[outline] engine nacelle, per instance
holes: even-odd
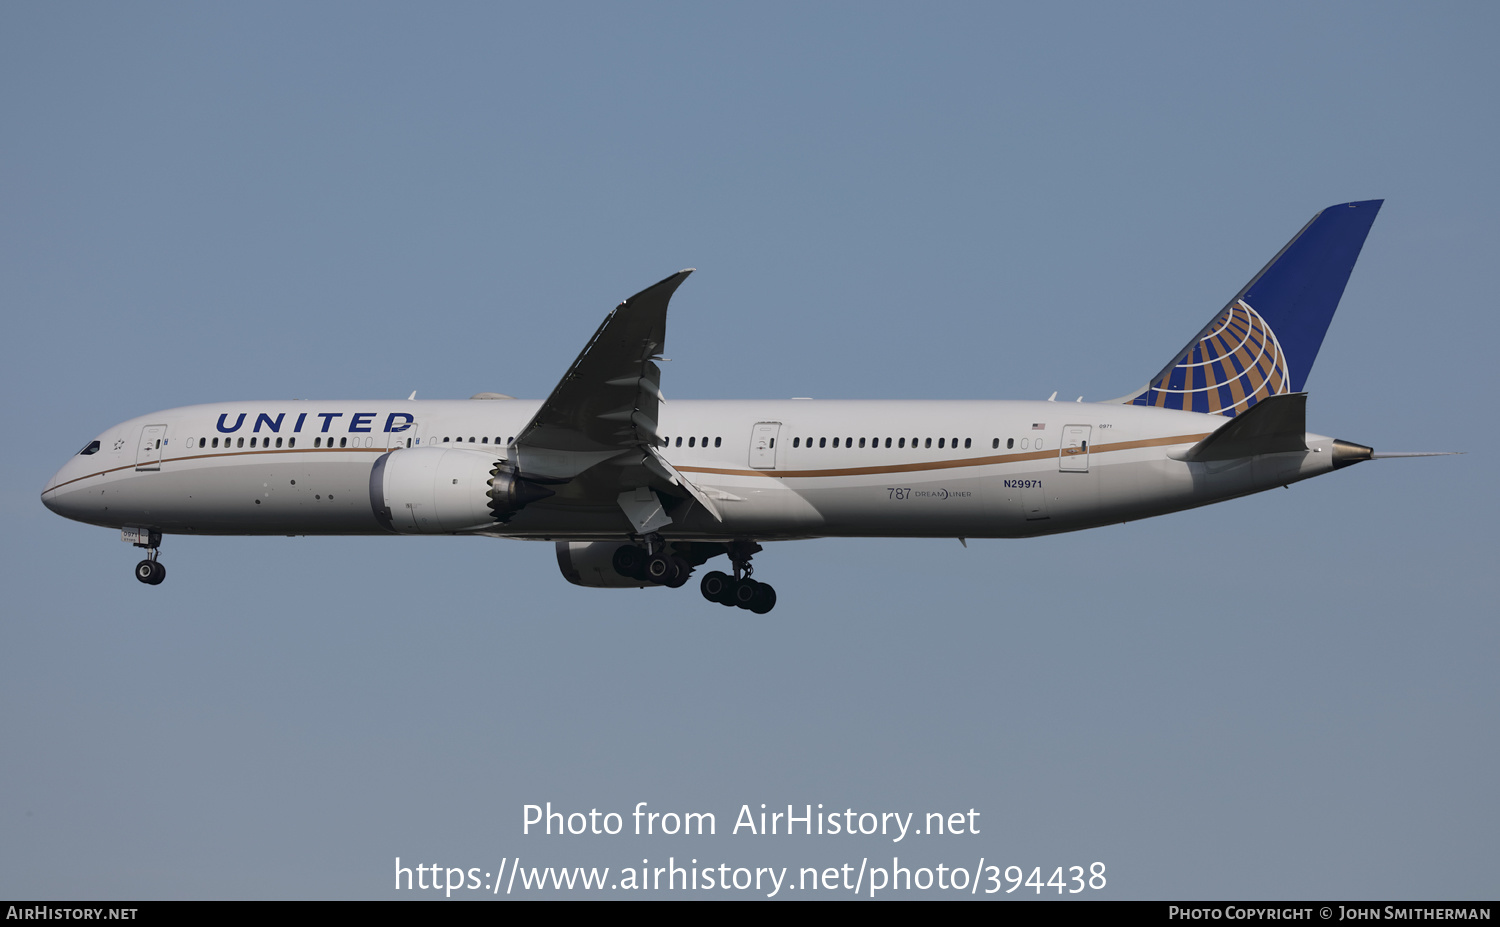
[[[643,588],[657,584],[621,575],[613,565],[614,554],[623,542],[619,541],[574,542],[556,541],[556,554],[559,567],[565,578],[576,585],[600,588]]]
[[[370,484],[371,504],[377,518],[387,529],[405,534],[451,533],[498,525],[490,494],[495,470],[503,468],[503,463],[492,453],[460,448],[417,447],[392,451],[379,457],[371,471]]]

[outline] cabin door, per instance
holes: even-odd
[[[776,444],[781,422],[760,422],[753,427],[749,457],[749,466],[755,469],[774,469],[776,465]]]
[[[160,464],[167,425],[148,425],[143,428],[137,455],[136,471],[155,471],[160,469]]]
[[[1061,447],[1059,453],[1059,471],[1086,472],[1089,468],[1089,442],[1091,431],[1091,425],[1067,425],[1063,427]]]
[[[387,442],[387,450],[394,450],[409,447],[415,447],[419,445],[419,431],[417,423],[413,422],[406,425],[400,430],[392,430],[386,434]]]

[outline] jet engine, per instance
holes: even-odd
[[[642,588],[656,584],[647,580],[640,580],[619,574],[614,565],[615,552],[622,546],[620,541],[604,541],[584,542],[556,541],[556,555],[559,567],[565,578],[576,585],[600,588]]]
[[[373,512],[384,527],[399,534],[451,533],[493,527],[504,521],[527,504],[555,493],[517,475],[492,453],[466,448],[419,447],[392,451],[378,458],[370,475],[370,496]]]

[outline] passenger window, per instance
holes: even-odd
[[[314,446],[317,448],[321,447],[321,437],[315,437],[315,442]]]
[[[888,437],[885,439],[884,446],[889,449],[892,445],[892,439]]]
[[[1014,449],[1015,440],[1014,438],[1008,438],[1007,441],[1007,449]]]
[[[282,438],[277,436],[276,441],[276,447],[280,448],[282,445]]]
[[[347,438],[340,438],[340,445],[339,443],[340,448],[345,448],[347,445]],[[447,441],[447,438],[444,438],[445,442]]]
[[[906,439],[903,437],[898,440],[898,448],[904,448],[906,445]]]
[[[944,439],[939,437],[938,442],[938,446],[940,449],[944,447]]]
[[[994,438],[992,445],[992,449],[998,449],[999,445],[999,438]]]
[[[295,447],[295,442],[296,438],[294,437],[289,438],[287,443],[289,448]]]
[[[696,446],[696,437],[689,437],[688,442],[688,446],[692,447]]]
[[[237,438],[237,448],[243,448],[245,439],[242,437]]]
[[[198,445],[200,449],[206,447],[207,438],[200,438]]]
[[[964,444],[965,449],[969,449],[972,443],[972,439],[966,437]]]
[[[717,448],[721,446],[722,437],[715,437],[713,446]]]
[[[821,448],[826,447],[826,443],[827,439],[819,437],[819,447]]]
[[[216,437],[212,439],[212,443],[211,446],[216,449],[219,445],[219,439],[220,438]]]
[[[683,444],[683,439],[679,435],[676,439],[676,447],[681,447]]]
[[[925,441],[925,447],[930,448],[932,444],[932,439],[928,437]]]

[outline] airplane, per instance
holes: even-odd
[[[166,577],[158,552],[163,535],[466,535],[552,541],[561,573],[575,585],[618,588],[681,587],[696,568],[727,554],[731,572],[710,571],[699,582],[705,599],[764,615],[777,604],[774,587],[751,577],[762,542],[834,537],[1021,538],[1128,522],[1260,492],[1376,458],[1405,456],[1307,432],[1305,382],[1382,200],[1337,204],[1319,212],[1144,386],[1109,402],[1003,401],[666,401],[661,388],[667,304],[692,270],[678,272],[617,305],[546,399],[537,402],[491,393],[445,401],[279,401],[216,403],[160,411],[113,426],[88,443],[48,481],[40,498],[49,509],[70,519],[121,530],[122,539],[146,551],[135,577],[152,586]]]

